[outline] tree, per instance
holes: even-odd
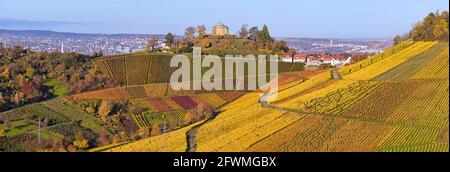
[[[24,75],[30,79],[34,77],[33,76],[35,75],[35,69],[33,67],[29,66],[26,68],[26,74]]]
[[[107,134],[106,130],[104,129],[102,129],[99,133],[97,138],[97,142],[101,145],[106,145],[110,144]]]
[[[107,122],[108,121],[108,117],[110,114],[112,110],[113,106],[111,105],[112,103],[108,101],[102,101],[102,103],[101,103],[98,111],[99,115],[101,118],[103,122]]]
[[[203,38],[206,34],[206,27],[203,25],[199,25],[197,28],[198,36],[199,38]]]
[[[80,150],[84,150],[88,148],[89,148],[88,140],[83,138],[84,139],[78,139],[73,142],[73,144],[76,148]]]
[[[117,134],[115,134],[114,136],[113,134],[112,141],[113,144],[118,143],[122,140],[120,136]]]
[[[163,42],[167,44],[166,45],[172,48],[174,44],[175,40],[175,36],[171,33],[169,32],[165,37],[165,42]]]
[[[151,130],[151,134],[152,136],[156,136],[161,134],[161,128],[157,125],[153,125]]]
[[[253,27],[249,29],[249,35],[250,39],[254,40],[255,41],[256,41],[259,30],[258,27]]]
[[[7,104],[7,102],[3,96],[1,92],[0,95],[0,110],[3,106],[4,107],[5,104]]]
[[[7,129],[11,129],[12,125],[10,120],[9,119],[5,119],[4,121],[4,125],[6,128]]]
[[[243,24],[240,29],[239,33],[239,37],[242,38],[247,38],[249,35],[248,25],[247,24]]]
[[[394,38],[393,42],[394,40],[394,45],[396,45],[402,42],[402,37],[399,35],[398,35]]]
[[[151,36],[148,41],[147,46],[147,50],[151,52],[154,51],[155,51],[155,47],[156,47],[159,40],[156,36]]]
[[[261,42],[265,43],[266,47],[270,46],[270,44],[272,40],[272,39],[270,35],[269,30],[267,26],[268,25],[264,25],[262,31],[263,40]]]
[[[284,41],[275,41],[273,44],[273,48],[272,48],[275,52],[279,53],[277,52],[287,52],[289,51],[289,47],[288,47],[286,42]]]
[[[433,33],[435,38],[438,40],[443,40],[448,41],[449,34],[448,23],[443,19],[439,19],[439,20],[434,27]]]
[[[76,131],[75,138],[75,142],[74,140],[73,144],[77,149],[82,150],[87,149],[89,146],[89,142],[86,138],[85,140],[84,133],[82,131],[78,131],[77,133]]]
[[[188,113],[185,114],[183,120],[184,124],[190,124],[194,119],[194,115],[193,114],[188,112]]]
[[[448,24],[449,22],[449,15],[448,11],[443,11],[445,12],[442,12],[440,16],[439,15],[440,19],[444,19],[444,22],[445,20]]]
[[[1,76],[2,76],[8,79],[10,78],[10,68],[7,66],[6,66],[1,74]]]
[[[196,28],[191,26],[190,26],[186,28],[185,31],[185,35],[186,39],[190,40],[194,39],[195,31],[196,33]]]
[[[425,31],[424,35],[424,39],[427,40],[434,40],[434,27],[437,21],[436,20],[436,15],[434,13],[430,13],[424,20],[423,24],[424,26],[424,31]]]
[[[45,117],[43,125],[44,125],[44,131],[47,131],[49,123],[49,118],[47,117]]]
[[[5,130],[1,129],[0,130],[0,138],[3,137],[7,136],[6,135],[6,134]]]
[[[142,138],[146,138],[149,137],[150,133],[150,132],[149,128],[145,127],[141,128],[139,128],[139,134],[140,134]]]

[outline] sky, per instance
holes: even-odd
[[[51,30],[65,32],[92,33],[126,33],[163,34],[170,32],[180,35],[184,34],[184,29],[188,26],[206,25],[209,31],[213,25],[220,21],[229,27],[232,34],[237,33],[241,25],[257,26],[268,25],[271,35],[277,37],[302,37],[325,38],[390,38],[396,35],[405,33],[411,29],[412,25],[423,18],[430,12],[448,10],[449,6],[449,0],[224,0],[220,1],[206,0],[66,0],[41,0],[37,1],[23,0],[0,0],[0,29],[16,29],[23,30],[28,29]]]

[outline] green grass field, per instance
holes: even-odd
[[[49,92],[51,93],[55,96],[57,97],[61,97],[64,96],[69,95],[70,92],[66,86],[61,83],[61,82],[56,79],[48,79],[44,81],[44,85],[52,87],[52,90]]]

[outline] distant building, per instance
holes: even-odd
[[[309,57],[306,64],[308,66],[320,66],[322,63],[323,65],[322,61],[323,60],[319,57]]]
[[[220,21],[219,23],[214,26],[213,25],[212,34],[215,36],[221,36],[228,35],[229,33],[229,28],[222,23]]]
[[[305,54],[295,54],[293,57],[293,62],[304,63],[305,63],[307,59],[307,55]]]
[[[350,54],[334,54],[334,55],[326,53],[322,54],[298,54],[287,52],[283,53],[280,53],[280,58],[282,62],[304,63],[305,63],[306,66],[319,66],[323,64],[328,64],[332,66],[343,66],[351,63],[352,62],[352,58]]]
[[[281,60],[281,61],[286,62],[293,62],[293,57],[295,53],[291,52],[284,52],[280,54]]]

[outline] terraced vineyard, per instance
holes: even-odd
[[[93,62],[97,69],[111,78],[117,81],[123,85],[139,85],[157,83],[169,83],[171,74],[178,68],[170,68],[170,60],[173,55],[169,54],[153,54],[141,53],[139,54],[121,55],[109,57],[106,57],[98,59]],[[302,71],[304,69],[302,65],[294,63],[278,62],[279,73],[298,71]],[[203,68],[202,73],[206,72],[209,68]],[[222,67],[224,71],[226,67]],[[191,60],[192,62],[192,57],[189,57]],[[269,68],[268,64],[266,68]]]
[[[168,97],[182,109],[189,109],[200,103],[221,110],[220,114],[212,120],[202,124],[198,123],[170,133],[140,141],[103,149],[105,151],[186,151],[186,136],[192,128],[196,128],[195,151],[252,151],[303,152],[342,151],[346,152],[361,151],[380,151],[384,152],[399,151],[448,151],[448,104],[449,100],[448,51],[448,42],[404,42],[396,46],[370,58],[338,69],[343,80],[334,80],[331,71],[326,70],[301,77],[280,76],[280,85],[277,99],[266,102],[259,102],[263,93],[255,92],[243,94],[236,92],[195,93],[191,92],[174,92],[164,85],[147,85],[142,88],[127,88],[128,92],[123,98],[133,97],[136,103],[146,104],[157,111],[168,110],[162,113],[171,121],[180,121],[184,111],[169,111],[171,102],[155,103]]]

